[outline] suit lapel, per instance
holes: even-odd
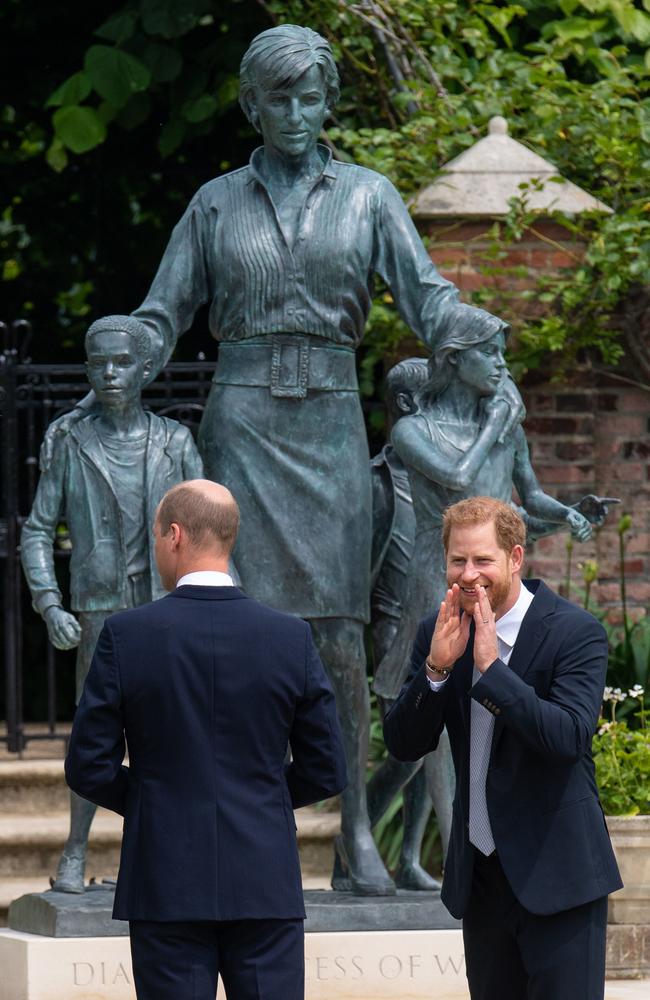
[[[523,679],[534,664],[542,650],[550,629],[549,617],[551,616],[555,602],[555,595],[540,581],[535,592],[535,597],[524,617],[507,667]],[[503,721],[496,716],[491,751],[491,759],[504,727]]]

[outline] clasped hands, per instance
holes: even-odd
[[[452,585],[441,604],[432,639],[427,663],[430,669],[451,670],[454,664],[465,651],[469,637],[471,615],[461,610],[460,599],[461,591],[457,583]],[[483,674],[498,657],[498,645],[495,618],[484,587],[478,586],[478,601],[474,604],[473,617],[475,624],[474,651],[474,662],[478,670]]]

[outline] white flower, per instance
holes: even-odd
[[[628,691],[628,696],[632,698],[638,698],[644,695],[644,689],[641,685],[637,684]]]
[[[603,701],[608,701],[612,700],[613,690],[611,686],[605,686],[603,696]]]
[[[602,735],[611,729],[613,724],[610,720],[609,722],[604,722],[598,730],[598,735]]]

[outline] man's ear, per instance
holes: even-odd
[[[149,379],[152,373],[153,367],[153,363],[152,359],[146,359],[143,365],[143,384]]]
[[[177,549],[182,539],[183,534],[181,526],[175,522],[171,522],[169,532],[171,535],[171,546],[172,550]]]
[[[515,545],[510,553],[511,569],[513,573],[519,572],[523,566],[524,556],[524,548],[520,545]]]

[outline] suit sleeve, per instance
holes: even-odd
[[[122,764],[125,753],[125,744],[120,682],[115,637],[107,621],[102,629],[85,683],[83,693],[75,715],[65,767],[66,780],[71,789],[84,798],[123,815],[125,812],[129,770]]]
[[[396,701],[386,715],[383,728],[385,742],[389,751],[397,760],[414,761],[436,749],[445,719],[445,708],[451,693],[451,678],[440,690],[433,692],[426,676],[425,661],[429,651],[434,619],[430,618],[420,622],[412,651],[410,673]]]
[[[576,626],[561,642],[554,663],[548,665],[552,673],[552,681],[545,697],[540,697],[533,687],[515,673],[500,660],[495,661],[471,689],[472,697],[482,702],[485,698],[497,708],[503,724],[516,733],[523,742],[551,760],[574,762],[589,752],[600,714],[608,657],[608,645],[605,631],[595,619],[585,614]]]
[[[325,799],[341,792],[347,786],[347,776],[342,736],[333,692],[312,638],[309,626],[305,624],[306,634],[305,667],[305,686],[303,695],[296,708],[290,739],[292,759],[286,770],[286,780],[294,809]]]

